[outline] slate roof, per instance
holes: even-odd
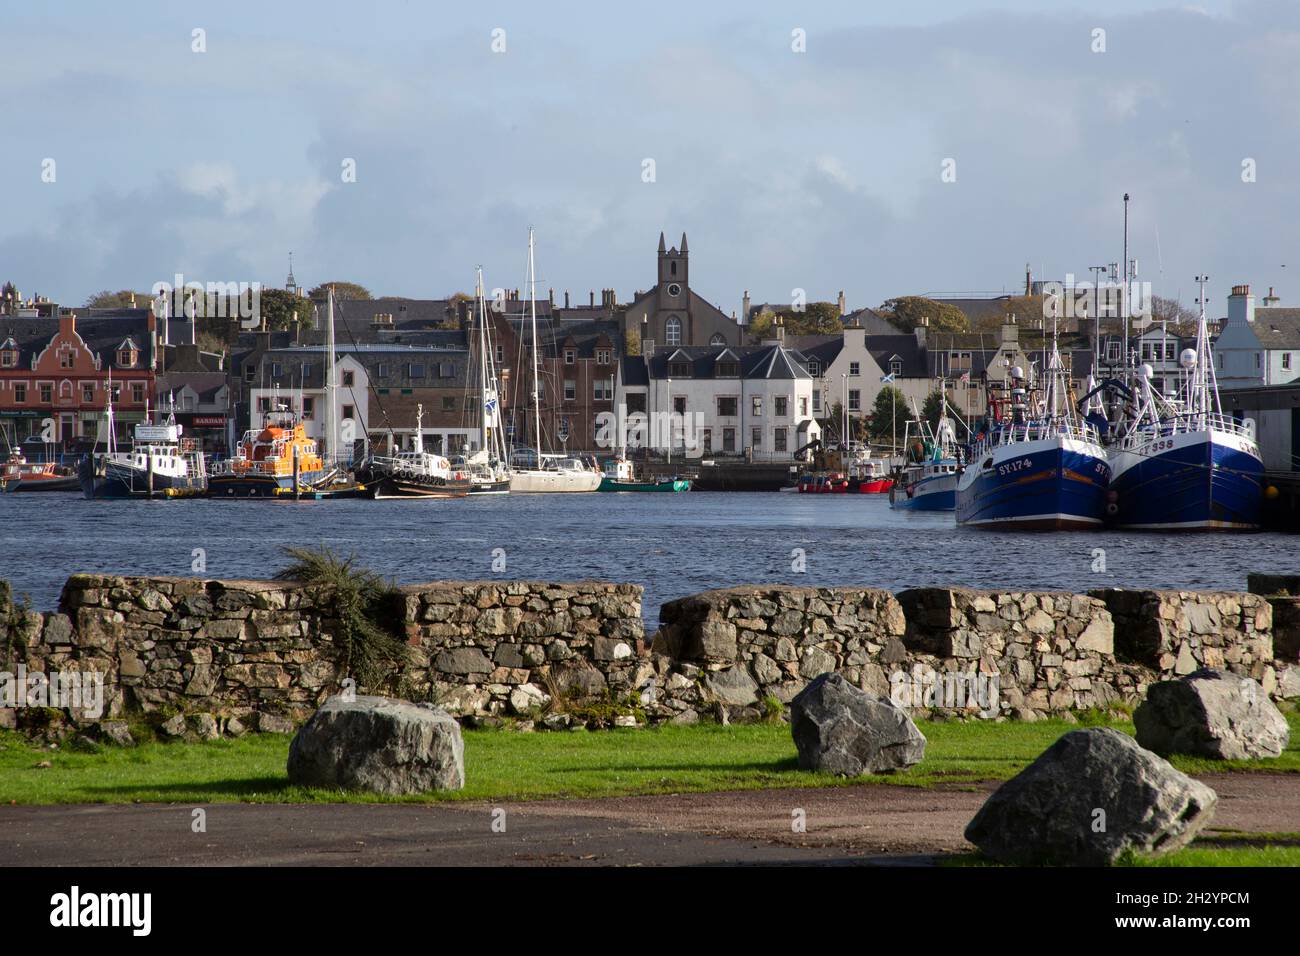
[[[668,347],[657,350],[647,363],[649,378],[664,379],[669,377],[668,368],[675,356],[677,362],[691,361],[693,379],[708,379],[717,377],[715,371],[719,360],[728,357],[728,352],[739,360],[741,377],[748,379],[811,379],[807,366],[807,359],[798,351],[774,345],[753,347],[705,346],[683,347]]]
[[[1267,349],[1300,349],[1300,308],[1269,307],[1255,309],[1254,331],[1262,346]]]
[[[136,369],[147,369],[152,365],[151,338],[148,329],[149,308],[124,309],[73,309],[76,316],[75,329],[88,347],[100,357],[102,369],[117,368],[117,347],[128,338],[140,344]],[[0,315],[0,336],[13,339],[19,350],[18,369],[30,369],[33,358],[46,348],[59,331],[60,320],[54,316],[24,318]]]
[[[649,376],[646,362],[644,356],[636,355],[634,356],[625,356],[621,357],[622,379],[623,385],[628,387],[649,386]]]
[[[470,380],[471,353],[466,349],[428,348],[370,343],[357,346],[336,343],[336,356],[350,356],[364,367],[373,388],[468,388]],[[268,350],[263,356],[256,380],[253,384],[257,387],[269,387],[276,383],[285,388],[323,388],[327,350],[323,345],[309,345]],[[423,377],[412,378],[408,374],[409,364],[423,365]],[[273,377],[271,373],[273,364],[281,365],[281,375]],[[380,366],[384,367],[385,375],[380,375]]]
[[[922,378],[929,377],[929,372],[926,349],[918,343],[915,335],[900,333],[889,335],[866,335],[865,340],[866,347],[886,376],[891,372],[890,363],[896,356],[902,363],[900,375],[905,378]]]

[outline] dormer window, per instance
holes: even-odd
[[[0,347],[0,368],[16,368],[18,364],[18,359],[19,355],[17,346],[13,339],[9,337]]]
[[[60,368],[69,369],[74,367],[75,352],[69,350],[65,350],[60,353]]]
[[[692,375],[692,363],[684,361],[670,362],[669,369],[669,376],[676,378],[690,378]]]
[[[890,370],[891,374],[896,376],[902,374],[902,364],[901,360],[894,360],[890,362]]]
[[[566,365],[573,365],[576,361],[576,350],[571,348],[564,349],[564,361]]]
[[[607,349],[598,349],[596,352],[596,356],[597,364],[602,365],[606,365],[610,364],[611,358],[611,351]]]
[[[716,377],[723,378],[739,378],[739,363],[729,360],[725,360],[717,362],[716,371]]]
[[[135,348],[130,346],[119,348],[117,355],[117,363],[120,368],[134,368],[137,360],[137,352]]]

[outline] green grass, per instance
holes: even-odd
[[[677,727],[632,730],[521,733],[488,730],[464,732],[467,785],[463,791],[396,798],[289,786],[285,773],[289,738],[264,734],[205,743],[147,743],[128,749],[105,747],[94,753],[36,749],[17,733],[0,734],[0,803],[32,804],[118,802],[376,802],[391,799],[412,802],[491,799],[514,800],[770,788],[839,786],[867,782],[923,787],[970,787],[983,780],[1004,780],[1015,774],[1075,724],[1055,720],[1031,723],[925,722],[919,725],[929,741],[924,762],[906,772],[848,780],[799,770],[788,727],[783,724]],[[1279,760],[1218,762],[1176,757],[1173,764],[1188,772],[1227,771],[1300,773],[1300,717],[1291,714],[1292,745]],[[1115,722],[1113,727],[1132,733],[1131,723]]]
[[[1123,867],[1291,867],[1300,866],[1300,833],[1249,833],[1208,828],[1191,845],[1168,855],[1152,859],[1129,856],[1121,859],[1116,865]],[[1002,866],[977,852],[950,855],[940,865],[958,867],[997,867]]]

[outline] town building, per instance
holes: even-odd
[[[623,314],[624,333],[629,346],[628,351],[652,351],[652,347],[685,347],[741,344],[742,329],[735,319],[702,298],[690,287],[688,242],[684,232],[680,247],[668,248],[662,232],[659,241],[656,284],[647,291],[637,293]]]
[[[1271,288],[1262,306],[1258,307],[1248,284],[1233,286],[1228,301],[1228,312],[1214,346],[1217,378],[1220,388],[1229,389],[1287,384],[1300,378],[1300,309],[1281,307]]]
[[[104,441],[110,382],[113,390],[117,440],[129,443],[132,426],[145,418],[146,412],[156,401],[155,382],[156,359],[155,318],[151,308],[59,310],[56,306],[44,315],[7,314],[0,317],[0,430],[7,447],[23,448],[31,458],[78,456],[93,449],[97,441]]]

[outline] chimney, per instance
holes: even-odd
[[[590,290],[589,294],[590,298],[589,303],[590,307],[594,308],[595,304],[595,297],[594,290]]]
[[[847,315],[846,299],[844,290],[840,290],[838,296],[838,306],[839,314],[841,318]]]
[[[566,290],[564,296],[564,308],[567,309],[570,307],[570,294],[568,290]]]
[[[740,322],[742,324],[748,324],[751,302],[748,290],[745,290],[743,295]]]
[[[555,296],[553,287],[551,287],[548,292],[548,299],[552,307],[554,306]]]
[[[1248,284],[1233,285],[1228,301],[1228,308],[1227,323],[1253,323],[1255,319],[1255,301]]]
[[[129,307],[133,309],[136,308],[136,299],[135,294],[132,290],[129,295]]]
[[[1268,295],[1262,300],[1262,305],[1267,308],[1276,307],[1280,301],[1280,298],[1275,295],[1273,287],[1269,287]]]

